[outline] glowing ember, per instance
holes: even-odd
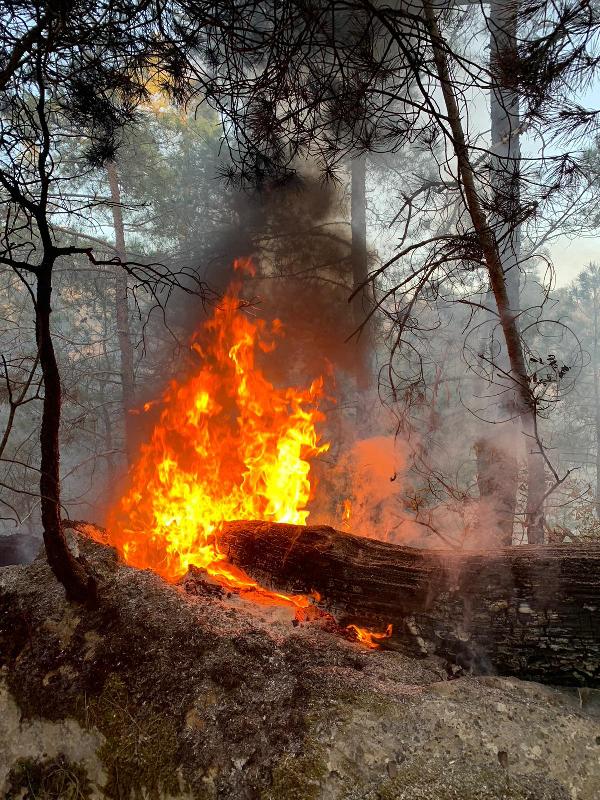
[[[377,649],[381,641],[390,638],[392,635],[393,629],[392,624],[389,624],[384,632],[380,633],[370,631],[365,628],[361,628],[352,624],[347,627],[354,632],[358,641],[372,649]]]
[[[250,319],[240,308],[239,287],[233,287],[190,345],[198,359],[198,368],[185,382],[173,381],[161,400],[160,419],[130,473],[130,485],[109,519],[110,540],[120,551],[127,562],[140,568],[150,568],[172,581],[184,575],[189,565],[201,566],[229,587],[260,591],[254,582],[227,562],[218,549],[219,528],[224,521],[242,519],[305,524],[308,514],[306,507],[311,495],[310,460],[329,447],[320,441],[316,426],[324,417],[316,408],[322,389],[322,379],[315,380],[309,388],[275,388],[256,364],[257,349],[267,354],[275,348],[273,338],[281,333],[281,323]],[[270,594],[270,598],[306,606],[309,599]],[[253,264],[246,260],[237,262],[235,267],[253,275]]]

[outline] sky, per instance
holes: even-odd
[[[592,261],[600,262],[600,237],[594,236],[571,239],[561,237],[549,248],[555,270],[556,287],[559,288],[567,285]]]
[[[582,236],[575,238],[561,237],[557,239],[549,249],[554,264],[556,279],[556,287],[568,285],[578,274],[587,265],[592,261],[600,262],[600,230],[597,236]],[[600,109],[600,83],[598,79],[586,92],[575,98],[576,102],[589,109]]]

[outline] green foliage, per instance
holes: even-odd
[[[63,385],[61,430],[63,502],[73,516],[81,515],[101,521],[116,478],[124,464],[124,422],[121,406],[120,363],[116,318],[115,269],[94,269],[84,256],[63,257],[55,266],[52,325]],[[223,226],[232,225],[231,194],[218,177],[220,163],[218,121],[207,109],[188,117],[168,105],[160,109],[147,106],[124,137],[117,160],[129,257],[161,262],[165,269],[197,269],[207,263],[213,243],[219,241]],[[111,207],[102,200],[111,196],[105,167],[89,168],[85,138],[71,137],[66,140],[55,168],[58,178],[65,181],[75,206],[87,203],[80,198],[99,198],[88,212],[59,217],[55,234],[59,245],[93,246],[97,257],[113,256],[114,231]],[[168,318],[152,312],[157,302],[131,278],[129,304],[137,394],[142,401],[159,391],[176,363],[172,356],[175,336],[184,343],[190,331],[182,329],[181,295],[169,298]],[[0,478],[6,487],[1,511],[31,533],[39,532],[38,484],[40,403],[33,400],[17,411],[4,459],[15,459],[20,464],[3,463]],[[7,361],[16,394],[33,363],[36,350],[30,296],[12,270],[0,269],[0,315],[4,321],[0,331],[0,348]],[[0,381],[0,439],[8,416],[8,395],[4,380]],[[39,367],[28,397],[35,396],[39,380]]]
[[[141,124],[121,150],[117,164],[126,212],[126,223],[131,228],[127,243],[148,251],[179,251],[186,245],[204,237],[213,229],[220,229],[228,218],[227,212],[231,205],[231,194],[219,179],[221,156],[219,150],[220,138],[217,118],[207,112],[201,113],[195,117],[182,114],[174,109],[169,108],[155,113],[148,111],[143,115]],[[144,231],[142,235],[136,234],[136,230]]]

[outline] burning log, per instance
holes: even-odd
[[[600,544],[511,547],[487,552],[463,552],[419,549],[400,546],[337,531],[330,527],[240,521],[225,524],[218,546],[231,563],[243,569],[257,582],[276,591],[312,595],[319,606],[333,615],[340,624],[362,626],[381,631],[391,624],[393,645],[424,656],[430,653],[446,656],[450,662],[480,673],[496,672],[555,684],[600,686]]]

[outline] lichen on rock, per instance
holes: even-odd
[[[112,673],[108,678],[100,695],[92,698],[85,706],[86,726],[97,728],[105,739],[97,754],[107,770],[107,779],[103,789],[105,796],[111,800],[126,798],[133,800],[158,800],[162,797],[180,794],[181,789],[178,774],[178,745],[177,731],[171,719],[167,716],[158,714],[147,706],[140,706],[132,701],[123,681]]]

